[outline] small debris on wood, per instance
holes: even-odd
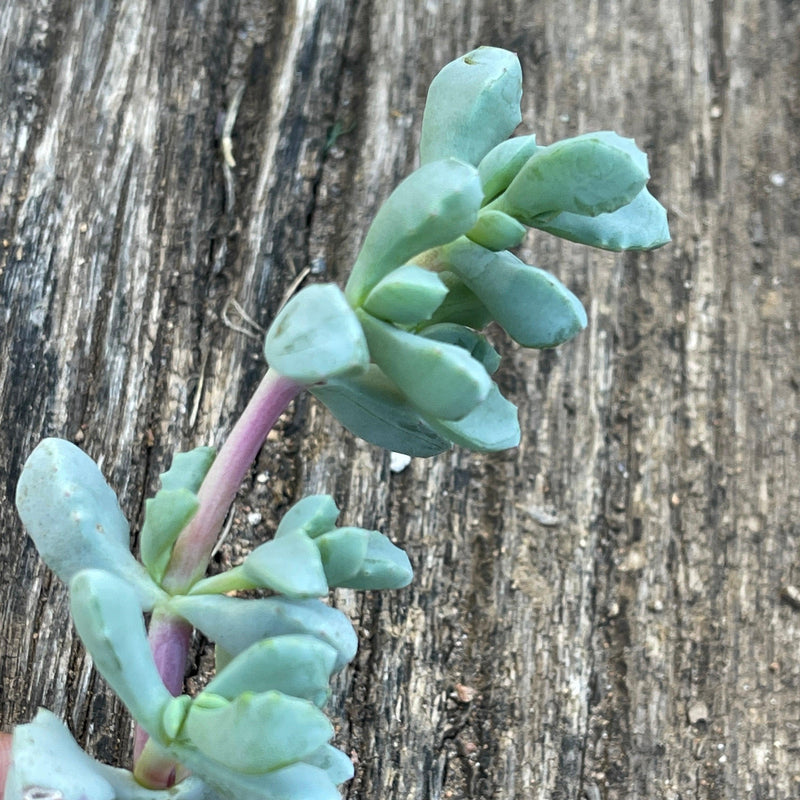
[[[411,456],[402,453],[392,452],[390,455],[390,469],[392,473],[399,473],[406,469],[406,467],[411,463]]]
[[[560,516],[550,511],[532,505],[525,507],[525,510],[533,520],[535,522],[545,527],[557,527],[561,522]]]
[[[688,708],[687,715],[688,720],[691,725],[695,725],[707,722],[709,717],[709,709],[705,702],[701,701],[697,701]]]
[[[460,702],[465,703],[470,703],[474,698],[476,694],[476,690],[472,687],[459,683],[457,683],[455,687],[457,697]]]
[[[780,594],[781,600],[796,610],[800,610],[800,589],[792,585],[786,585],[781,590]]]

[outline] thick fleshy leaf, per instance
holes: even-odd
[[[447,294],[447,288],[436,273],[415,265],[410,264],[399,267],[381,280],[372,290],[363,304],[364,309],[374,316],[384,320],[405,325],[411,325],[428,320]]]
[[[206,691],[222,696],[231,701],[244,692],[262,693],[274,689],[287,695],[308,700],[321,708],[330,696],[329,679],[336,665],[337,651],[314,636],[290,634],[265,639],[252,645],[237,656],[207,685]]]
[[[145,518],[140,535],[140,555],[151,576],[155,581],[160,582],[169,561],[175,541],[197,511],[199,502],[196,494],[188,489],[180,488],[171,490],[161,489],[154,497],[147,500],[145,504]]]
[[[448,436],[454,443],[474,451],[493,452],[517,446],[520,440],[520,431],[516,407],[501,395],[497,386],[493,384],[492,389],[486,399],[472,412],[463,419],[456,422],[448,422],[440,420],[429,420],[430,424],[444,436]]]
[[[183,732],[190,742],[211,759],[224,764],[231,769],[248,774],[260,774],[286,766],[312,753],[332,738],[334,729],[326,716],[310,701],[287,696],[275,690],[262,693],[245,693],[230,702],[218,695],[203,692],[194,700],[185,720]]]
[[[340,289],[333,284],[319,284],[306,287],[291,299],[277,315],[266,336],[264,350],[267,361],[278,373],[303,385],[313,384],[331,377],[356,373],[365,368],[368,362],[367,346],[358,321]]]
[[[319,549],[329,587],[343,586],[342,581],[355,575],[361,567],[367,554],[369,539],[369,531],[360,528],[342,527],[324,534],[316,539],[315,543]]]
[[[439,323],[423,329],[419,331],[419,335],[442,342],[447,342],[465,349],[472,357],[481,363],[489,374],[493,374],[499,366],[501,359],[499,354],[485,337],[468,327],[452,323]]]
[[[164,733],[164,746],[168,746],[169,743],[179,737],[187,714],[193,700],[191,696],[183,694],[172,698],[166,705],[162,711],[161,720],[161,726]]]
[[[644,188],[630,203],[613,212],[590,217],[567,213],[562,213],[549,220],[535,223],[534,227],[568,240],[612,251],[635,250],[651,250],[667,243],[671,240],[665,208]]]
[[[527,265],[507,251],[495,252],[486,250],[463,237],[447,248],[446,254],[452,269],[481,299],[497,321],[514,340],[527,347],[544,348],[554,347],[574,336],[587,325],[586,313],[578,299],[556,278],[546,271]]]
[[[341,800],[341,796],[326,770],[317,766],[300,761],[267,773],[251,774],[236,771],[219,762],[212,760],[194,747],[180,744],[176,742],[169,749],[178,760],[203,780],[211,790],[201,800],[283,800],[299,800],[306,797],[315,800]],[[140,800],[136,797],[119,800]],[[177,786],[167,791],[174,792]]]
[[[146,790],[136,779],[130,771],[99,764],[100,771],[112,786],[115,793],[115,800],[217,800],[209,786],[196,775],[189,776],[170,788],[161,790]]]
[[[426,414],[446,419],[459,419],[469,413],[488,393],[491,381],[484,367],[461,348],[424,338],[391,326],[359,310],[358,314],[365,332],[372,357],[385,373],[417,408]]]
[[[477,224],[465,235],[471,240],[489,249],[497,251],[515,247],[521,243],[526,233],[525,226],[512,217],[498,210],[484,209],[479,213]]]
[[[87,568],[96,568],[113,572],[135,586],[139,602],[148,609],[162,593],[129,551],[129,529],[127,521],[121,511],[115,494],[105,481],[98,467],[91,458],[71,442],[55,438],[43,439],[30,455],[22,471],[16,490],[16,503],[21,519],[44,561],[67,584],[78,571]]]
[[[364,374],[344,380],[333,380],[319,386],[312,387],[311,391],[348,430],[364,440],[394,452],[400,452],[419,457],[429,457],[449,449],[450,443],[434,432],[426,423],[421,420],[417,411],[390,380],[373,364]]]
[[[40,708],[33,721],[16,727],[13,734],[12,765],[6,780],[4,797],[8,800],[21,800],[37,798],[58,798],[62,800],[163,800],[219,800],[224,795],[214,795],[208,785],[195,776],[190,776],[167,790],[148,790],[137,782],[130,771],[112,767],[97,761],[86,754],[75,741],[65,725],[53,713]],[[335,762],[335,757],[330,757],[326,773],[333,779],[346,773],[346,764]],[[322,769],[326,769],[326,751],[321,748],[308,756]]]
[[[8,800],[57,798],[61,800],[168,800],[214,800],[211,790],[199,778],[192,776],[165,790],[146,790],[136,781],[130,771],[112,767],[97,761],[86,754],[75,741],[65,725],[53,713],[40,708],[33,721],[16,727],[13,734],[12,763],[6,779],[4,797]],[[347,773],[347,764],[321,748],[308,757],[318,767],[325,770],[332,780]]]
[[[251,552],[242,564],[242,573],[257,586],[270,589],[293,599],[316,597],[327,594],[328,586],[319,552],[312,539],[302,531],[296,531],[264,543]]]
[[[283,515],[275,534],[275,539],[297,531],[301,531],[313,539],[322,534],[333,529],[339,515],[339,511],[331,495],[312,495],[303,498],[296,503]]]
[[[316,599],[292,600],[280,597],[249,599],[215,595],[183,596],[170,597],[168,608],[191,623],[226,652],[234,656],[264,638],[296,633],[314,636],[337,650],[336,670],[340,669],[353,658],[357,649],[357,637],[347,617],[341,612]]]
[[[448,293],[444,300],[430,319],[429,324],[444,323],[453,323],[469,327],[478,330],[486,326],[492,319],[491,313],[474,293],[452,272],[446,270],[439,273],[440,277],[448,288]]]
[[[564,212],[588,216],[612,212],[632,201],[644,187],[649,177],[645,156],[635,148],[633,140],[623,138],[612,132],[602,131],[564,140],[536,150],[520,170],[506,190],[486,208],[498,209],[530,226],[538,220]]]
[[[172,698],[161,679],[153,659],[140,606],[133,590],[123,579],[104,571],[92,569],[78,572],[70,582],[70,602],[74,624],[96,667],[130,711],[134,718],[157,740],[163,739],[160,722],[163,710]]]
[[[263,788],[266,792],[264,800],[298,800],[305,798],[316,800],[340,800],[340,795],[327,770],[312,764],[301,762],[297,762],[275,771],[270,772],[262,777]],[[236,799],[246,797],[250,800],[254,800],[253,795],[249,794],[238,794]],[[310,757],[316,757],[312,753]]]
[[[533,155],[537,148],[535,135],[526,135],[502,141],[486,154],[479,164],[478,169],[484,192],[484,198],[486,202],[490,201],[507,188],[517,173],[529,158]]]
[[[407,555],[402,549],[397,547],[384,535],[376,531],[368,531],[368,547],[361,566],[355,574],[337,583],[338,587],[366,590],[398,589],[407,586],[413,578],[413,570]]]
[[[14,728],[12,753],[13,765],[6,780],[4,797],[10,800],[22,800],[27,797],[58,797],[64,800],[114,800],[115,794],[113,787],[99,772],[97,763],[80,748],[64,725],[50,712],[40,708],[33,722]],[[37,795],[31,791],[31,787],[36,787]]]
[[[494,146],[508,137],[521,121],[520,103],[522,91],[522,75],[519,60],[515,54],[503,49],[483,46],[478,48],[446,65],[433,79],[428,92],[423,118],[420,146],[420,156],[423,164],[450,156],[476,165]]]
[[[196,493],[199,489],[216,456],[216,450],[211,447],[197,447],[190,451],[174,454],[170,469],[160,475],[162,489],[169,491],[183,489]]]
[[[449,242],[468,231],[475,223],[483,194],[479,176],[475,168],[456,159],[449,158],[424,165],[400,183],[378,211],[371,225],[347,283],[346,296],[354,307],[360,306],[377,283],[392,271],[426,250]]]
[[[331,745],[326,745],[304,758],[304,763],[310,764],[324,770],[328,775],[332,782],[338,785],[352,778],[354,774],[353,763],[346,754]]]

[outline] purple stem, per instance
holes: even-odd
[[[303,387],[270,369],[217,455],[198,492],[199,508],[176,542],[162,584],[167,591],[173,594],[184,593],[204,575],[211,554],[228,511],[243,480],[271,429],[290,402]]]
[[[197,493],[199,507],[193,518],[177,539],[162,582],[163,588],[172,594],[184,593],[205,573],[209,559],[229,509],[242,482],[270,431],[288,405],[303,387],[269,369],[250,401],[214,460]],[[157,668],[166,686],[174,696],[181,693],[192,628],[186,621],[169,613],[155,611],[149,629],[149,640]],[[168,765],[154,762],[152,773],[146,766],[151,785],[160,781],[166,786],[171,786]],[[139,758],[147,741],[147,734],[137,726],[134,750],[134,760]]]

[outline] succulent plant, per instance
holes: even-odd
[[[129,525],[96,464],[75,445],[60,439],[44,439],[28,458],[17,488],[17,510],[44,560],[69,587],[74,624],[95,664],[139,724],[133,773],[99,764],[81,751],[64,726],[46,710],[16,729],[5,800],[18,800],[33,790],[56,791],[63,800],[211,800],[246,797],[262,800],[337,799],[339,785],[354,774],[350,759],[330,744],[334,730],[324,712],[331,676],[353,658],[358,640],[348,618],[323,600],[331,589],[400,589],[413,579],[409,557],[380,532],[336,524],[340,512],[329,495],[307,496],[288,511],[272,537],[230,570],[206,577],[207,562],[235,492],[278,415],[301,389],[309,390],[357,437],[414,456],[432,456],[455,445],[488,452],[517,445],[520,435],[516,409],[491,378],[501,359],[482,331],[493,320],[524,348],[551,348],[569,340],[588,324],[580,300],[554,275],[523,262],[511,252],[531,227],[576,242],[613,250],[655,248],[670,240],[665,210],[647,191],[647,158],[630,140],[602,130],[541,147],[532,134],[510,138],[521,119],[522,74],[514,53],[483,46],[447,65],[431,83],[422,124],[419,167],[391,193],[369,228],[344,290],[331,283],[301,289],[274,318],[263,347],[270,370],[219,453],[207,447],[176,455],[155,496],[147,501],[137,560],[129,548]],[[216,645],[216,676],[194,698],[181,690],[190,630],[197,629]]]

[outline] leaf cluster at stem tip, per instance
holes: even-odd
[[[280,311],[267,335],[264,354],[273,369],[308,388],[352,433],[389,450],[428,457],[457,444],[478,451],[493,451],[517,445],[520,435],[515,406],[503,397],[491,377],[500,359],[480,330],[494,320],[522,347],[551,348],[567,341],[587,325],[587,316],[579,299],[551,273],[526,264],[510,252],[532,227],[576,242],[611,250],[649,250],[670,241],[665,209],[646,190],[649,174],[646,157],[632,141],[608,131],[589,133],[541,147],[532,134],[509,138],[521,120],[522,68],[513,52],[483,46],[446,65],[431,83],[424,112],[420,144],[420,167],[400,184],[381,207],[367,233],[343,293],[333,284],[307,286]]]

